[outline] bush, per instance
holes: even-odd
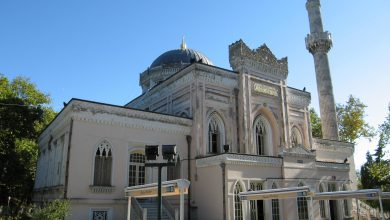
[[[62,220],[68,215],[69,209],[70,204],[68,200],[54,200],[48,203],[46,203],[43,207],[35,209],[32,216],[32,220]]]

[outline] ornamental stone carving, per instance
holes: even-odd
[[[241,39],[234,43],[229,46],[229,58],[230,64],[234,71],[238,71],[240,68],[245,66],[254,69],[258,72],[271,75],[272,76],[284,79],[286,79],[288,74],[288,66],[287,57],[278,60],[268,47],[264,44],[255,50],[251,50]]]

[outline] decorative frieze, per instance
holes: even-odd
[[[308,107],[311,101],[311,97],[310,93],[303,91],[291,88],[287,88],[287,101],[289,105],[297,106],[302,107]]]
[[[196,166],[199,167],[204,167],[218,165],[222,163],[228,164],[243,165],[263,166],[280,167],[282,166],[282,158],[275,157],[261,156],[252,155],[238,154],[226,153],[228,154],[221,154],[219,155],[202,158],[196,160]]]

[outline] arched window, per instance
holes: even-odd
[[[271,153],[271,150],[269,149],[272,145],[272,141],[271,128],[269,122],[261,115],[260,115],[256,118],[253,129],[254,143],[256,150],[255,150],[258,155],[266,155]]]
[[[167,180],[171,180],[180,179],[181,175],[180,176],[181,167],[181,163],[180,158],[178,155],[176,165],[174,166],[168,166],[167,169]]]
[[[291,137],[292,147],[301,146],[302,146],[302,136],[298,128],[294,126],[291,131]]]
[[[320,206],[320,214],[321,218],[326,218],[325,203],[325,201],[324,200],[320,200],[319,202]],[[319,188],[319,192],[324,192],[324,189],[322,184],[320,184]]]
[[[298,214],[298,219],[301,220],[307,220],[309,219],[308,214],[308,206],[306,197],[299,197],[297,198]],[[301,182],[298,186],[300,186],[298,187],[304,186]]]
[[[241,184],[238,182],[237,182],[234,189],[234,219],[237,220],[242,220],[243,218],[243,212],[241,200],[239,196],[239,193],[243,191],[242,188]]]
[[[343,200],[343,204],[344,214],[345,217],[349,217],[350,216],[350,212],[348,204],[348,200],[344,199],[346,200]],[[342,188],[343,191],[347,191],[347,188],[345,184],[344,184]]]
[[[279,220],[280,218],[279,201],[279,199],[272,199],[271,203],[272,207],[272,220]],[[277,189],[277,187],[275,183],[272,184],[272,189]]]
[[[145,184],[145,157],[144,153],[140,151],[136,151],[136,152],[131,153],[129,159],[129,186],[141,185]]]
[[[208,152],[211,153],[216,153],[221,152],[222,147],[224,140],[224,127],[223,123],[221,119],[217,114],[218,113],[211,113],[208,122]]]
[[[251,200],[250,203],[250,219],[253,220],[260,220],[265,218],[264,205],[264,200]],[[251,182],[250,185],[250,190],[255,191],[262,190],[262,182]]]
[[[111,186],[111,182],[112,162],[112,155],[111,148],[110,144],[106,141],[104,139],[99,145],[95,153],[94,174],[94,179],[93,184],[96,186]]]

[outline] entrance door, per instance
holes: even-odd
[[[265,219],[264,206],[264,200],[257,200],[257,220],[263,220]]]
[[[262,200],[259,200],[255,201],[251,201],[250,204],[250,209],[251,220],[263,220],[265,219],[264,206],[264,201]],[[250,190],[254,191],[261,190],[262,190],[262,182],[251,182],[250,185]]]
[[[337,220],[337,201],[335,200],[329,200],[330,212],[330,214],[331,220]]]

